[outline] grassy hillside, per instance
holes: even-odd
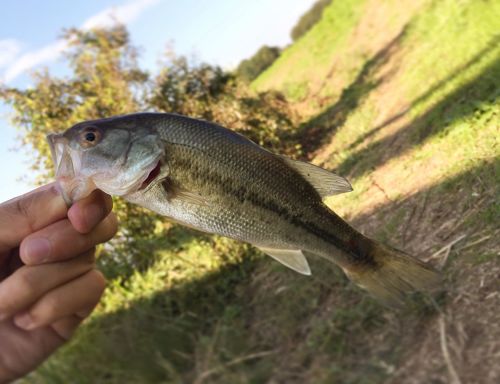
[[[500,3],[496,1],[335,0],[325,11],[322,20],[290,48],[252,84],[255,90],[278,89],[290,98],[303,121],[296,129],[309,160],[347,176],[355,188],[352,193],[331,198],[327,203],[363,232],[427,260],[443,271],[445,294],[436,304],[417,299],[401,311],[386,309],[350,283],[333,265],[321,260],[311,260],[312,277],[297,275],[249,247],[229,240],[207,236],[166,224],[151,235],[151,263],[143,270],[120,276],[109,275],[111,281],[102,305],[73,341],[24,382],[63,383],[404,383],[500,383],[500,325],[498,321],[500,261],[500,205],[500,138]]]

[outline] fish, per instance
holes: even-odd
[[[439,273],[429,265],[401,251],[371,239],[358,231],[345,221],[323,202],[326,197],[353,191],[350,183],[343,177],[320,167],[271,152],[236,132],[211,122],[171,113],[143,112],[80,122],[64,132],[47,136],[55,167],[55,176],[66,202],[70,205],[98,189],[149,209],[176,222],[201,231],[224,236],[251,244],[284,265],[303,275],[311,275],[311,270],[307,258],[318,256],[335,263],[350,279],[387,305],[401,305],[410,292],[431,290],[439,285]]]

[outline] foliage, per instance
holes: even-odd
[[[296,24],[292,29],[290,34],[293,41],[297,40],[301,37],[308,31],[320,20],[324,10],[331,2],[333,0],[317,0],[313,5],[307,12],[302,15]]]
[[[279,57],[281,50],[277,47],[271,47],[264,45],[251,57],[242,61],[238,66],[236,70],[236,74],[246,82],[250,82],[254,80],[261,73],[266,69]]]
[[[289,153],[296,151],[291,140],[282,140],[290,131],[292,126],[286,101],[276,91],[254,95],[232,75],[207,64],[190,65],[185,57],[177,57],[172,53],[168,55],[163,69],[154,81],[150,81],[148,73],[138,67],[136,49],[130,44],[128,32],[122,25],[109,29],[96,29],[88,31],[69,29],[64,35],[69,47],[66,57],[73,76],[63,79],[54,78],[47,72],[34,74],[34,86],[25,90],[6,88],[0,89],[0,98],[12,105],[15,112],[13,123],[23,129],[23,141],[34,148],[34,168],[42,171],[40,183],[53,176],[49,147],[45,138],[48,133],[64,129],[80,121],[106,117],[149,109],[178,113],[214,121],[242,132],[255,141],[272,149]],[[146,268],[155,261],[150,256],[161,233],[158,217],[150,212],[115,198],[115,209],[121,225],[119,234],[113,242],[113,251],[102,258],[101,262],[110,276],[131,274],[135,268]]]
[[[309,105],[317,103],[316,98],[308,97],[323,91],[323,86],[335,95],[342,91],[342,85],[347,83],[352,73],[352,66],[361,63],[366,59],[364,55],[352,55],[352,52],[347,52],[349,47],[356,49],[355,45],[347,43],[363,14],[364,5],[367,0],[344,0],[340,1],[334,1],[324,9],[321,20],[303,37],[284,49],[278,59],[256,79],[252,82],[251,87],[258,92],[269,90],[277,90],[284,93],[287,98],[293,101],[307,100]],[[332,57],[349,57],[349,62],[344,65],[333,65]],[[366,41],[364,40],[359,48],[363,47]],[[349,56],[339,55],[340,51]],[[334,83],[328,80],[335,79]],[[332,89],[328,86],[333,83]]]
[[[417,301],[407,309],[393,311],[383,308],[347,281],[330,263],[310,257],[312,277],[299,276],[269,259],[260,260],[254,248],[219,237],[204,236],[158,220],[137,239],[134,251],[124,249],[103,250],[111,255],[99,259],[111,281],[101,306],[72,342],[24,381],[39,383],[185,383],[324,383],[447,382],[450,360],[463,382],[498,381],[499,369],[494,351],[499,336],[497,295],[498,287],[498,206],[499,184],[498,137],[500,58],[496,24],[500,10],[498,3],[450,0],[422,2],[421,8],[412,8],[414,1],[378,2],[347,0],[331,2],[318,25],[284,52],[254,83],[257,89],[288,89],[304,102],[292,106],[300,111],[307,105],[309,115],[302,115],[301,141],[309,141],[320,131],[321,140],[314,148],[314,162],[347,174],[355,191],[334,197],[328,203],[368,236],[375,236],[414,254],[444,256],[443,274],[448,297],[437,314]],[[145,86],[144,108],[187,113],[244,129],[237,121],[240,115],[247,120],[243,99],[249,98],[260,109],[266,103],[243,87],[235,78],[219,69],[170,55],[160,76]],[[323,105],[306,86],[319,79],[329,91]],[[450,359],[443,360],[442,340],[448,341]],[[262,122],[289,108],[285,107],[259,118]],[[117,250],[127,254],[133,261],[115,259]],[[65,92],[57,86],[51,93],[58,99]],[[134,231],[148,226],[137,219]],[[474,342],[463,341],[472,329]],[[151,261],[141,264],[132,259],[144,257]],[[278,128],[270,136],[285,137]],[[445,323],[448,333],[439,333],[440,325]],[[270,147],[288,145],[270,140]],[[259,141],[258,131],[247,132]],[[381,17],[373,18],[374,6]],[[464,235],[453,247],[447,245]],[[270,101],[281,101],[271,94]]]
[[[292,139],[293,117],[286,100],[280,93],[273,91],[264,92],[257,94],[252,93],[245,84],[232,74],[225,72],[218,67],[211,66],[207,64],[192,64],[184,57],[177,57],[174,53],[169,53],[160,74],[155,80],[152,95],[148,102],[155,110],[167,112],[174,112],[194,117],[216,122],[222,125],[241,132],[252,140],[274,151],[290,154],[295,154],[299,148]]]
[[[68,45],[66,56],[69,66],[73,73],[70,78],[61,79],[53,77],[47,72],[35,73],[33,86],[25,90],[6,88],[0,89],[0,97],[7,103],[11,104],[15,112],[13,119],[13,124],[23,129],[24,143],[34,148],[34,168],[40,170],[41,182],[49,180],[53,175],[53,167],[49,148],[45,138],[48,133],[61,131],[80,121],[107,117],[143,109],[144,101],[140,99],[146,90],[148,75],[137,66],[137,50],[129,43],[129,34],[122,25],[109,29],[98,29],[87,31],[71,29],[63,33]],[[155,226],[156,217],[143,209],[115,199],[116,212],[121,223],[119,239],[124,241],[116,241],[115,258],[124,262],[124,258],[130,259],[137,248],[137,239],[148,235]]]
[[[15,112],[13,124],[23,129],[24,143],[33,147],[35,156],[34,167],[49,172],[52,168],[49,149],[45,137],[48,133],[62,130],[79,121],[100,118],[139,109],[142,104],[132,91],[134,87],[143,87],[148,75],[137,67],[136,50],[130,45],[127,31],[122,26],[107,30],[96,30],[84,32],[72,29],[65,32],[64,37],[70,46],[67,55],[68,63],[73,72],[73,77],[68,79],[59,79],[52,77],[46,72],[34,74],[34,86],[25,90],[3,87],[0,91],[0,97],[7,103],[13,106]]]

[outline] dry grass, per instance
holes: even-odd
[[[348,281],[337,268],[324,260],[310,259],[313,274],[310,278],[295,274],[269,259],[256,256],[251,249],[223,239],[197,238],[191,233],[173,232],[150,269],[132,276],[128,281],[114,280],[102,310],[71,345],[34,375],[34,382],[64,383],[69,381],[115,383],[131,382],[274,383],[372,384],[469,383],[487,384],[500,382],[500,301],[500,242],[498,198],[500,194],[498,137],[500,54],[493,26],[500,8],[492,3],[469,1],[369,1],[360,1],[349,14],[351,2],[332,2],[349,19],[344,24],[323,24],[307,35],[268,71],[256,86],[283,89],[286,79],[299,85],[309,81],[313,99],[299,100],[296,106],[306,122],[299,131],[306,146],[315,155],[314,162],[341,172],[351,180],[356,191],[330,199],[329,204],[362,232],[433,263],[442,270],[444,292],[433,300],[425,296],[414,297],[403,310],[386,309]],[[334,41],[335,50],[318,58],[318,67],[305,65],[314,57],[310,49]],[[341,25],[347,29],[338,36],[323,39],[323,31],[334,31]]]

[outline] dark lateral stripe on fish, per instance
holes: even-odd
[[[334,245],[344,251],[352,255],[355,259],[357,264],[361,264],[374,267],[377,266],[376,261],[372,258],[367,250],[357,246],[356,241],[351,241],[347,244],[344,242],[334,234],[326,231],[311,222],[303,220],[301,216],[292,213],[285,207],[278,205],[275,201],[260,199],[258,195],[249,191],[246,196],[246,200],[260,208],[263,208],[273,212],[281,217],[285,220],[290,221],[292,224],[302,228],[314,234],[326,242]],[[225,193],[228,193],[234,196],[240,195],[239,201],[242,202],[245,200],[242,195],[241,191],[245,187],[239,187],[239,190],[234,190],[230,188],[223,182],[221,185]]]
[[[208,185],[217,185],[221,188],[225,195],[233,196],[240,202],[248,201],[256,206],[270,211],[278,215],[283,219],[290,222],[294,225],[304,229],[312,233],[320,238],[324,241],[335,246],[345,252],[353,256],[356,264],[374,267],[378,266],[376,262],[366,249],[361,249],[354,240],[347,243],[337,237],[334,233],[326,231],[312,222],[304,220],[302,216],[292,213],[285,207],[272,200],[267,200],[263,199],[257,194],[248,189],[244,186],[240,186],[236,189],[231,187],[231,183],[222,175],[216,169],[208,167],[204,170],[192,167],[192,163],[179,157],[175,158],[175,164],[180,168],[189,168],[191,173],[198,180],[203,180]]]
[[[183,116],[163,113],[139,113],[79,123],[62,134],[48,136],[56,168],[56,176],[67,202],[71,203],[87,197],[96,187],[111,195],[122,196],[128,201],[150,209],[185,225],[211,233],[216,233],[254,244],[275,244],[279,249],[267,249],[269,255],[300,273],[310,274],[310,269],[303,256],[318,255],[339,265],[350,278],[384,302],[392,304],[400,304],[406,293],[425,290],[439,285],[439,275],[432,268],[402,252],[365,237],[332,211],[321,201],[325,193],[348,192],[348,184],[344,179],[340,179],[345,188],[339,191],[331,188],[338,180],[327,171],[320,171],[312,165],[273,154],[242,136],[216,124]],[[102,134],[87,140],[87,133],[96,129]],[[295,250],[303,250],[302,256]],[[141,188],[145,182],[148,188]]]

